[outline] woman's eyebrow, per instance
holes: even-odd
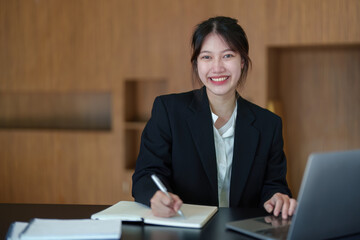
[[[201,53],[199,54],[204,53],[214,53],[212,51],[208,50],[203,50],[199,52]],[[223,53],[229,51],[235,52],[235,51],[229,48],[221,51],[219,52]]]

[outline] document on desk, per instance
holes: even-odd
[[[10,227],[8,231],[5,239],[8,240],[20,240],[20,235],[28,225],[28,223],[26,222],[13,222]]]
[[[19,235],[18,229],[24,227],[17,222],[13,224],[14,229],[8,234],[7,239],[33,240],[54,239],[52,240],[61,239],[120,239],[121,235],[121,220],[108,220],[100,221],[88,219],[73,219],[69,220],[49,219],[35,219],[31,220]]]
[[[120,201],[112,206],[100,212],[96,213],[91,216],[92,219],[98,219],[102,220],[111,219],[120,219],[123,221],[142,221],[147,224],[189,228],[202,228],[218,210],[218,208],[214,206],[210,206],[187,204],[182,204],[181,210],[185,217],[178,215],[170,218],[166,218],[156,217],[152,214],[151,208],[145,205],[136,202],[128,201]]]

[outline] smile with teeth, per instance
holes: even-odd
[[[227,76],[223,76],[225,77],[210,77],[211,80],[217,82],[219,82],[227,80],[229,77]]]

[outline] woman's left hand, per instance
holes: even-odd
[[[294,199],[289,197],[288,195],[280,193],[275,193],[269,200],[264,203],[264,207],[266,211],[270,213],[273,212],[274,216],[278,216],[281,211],[282,217],[282,218],[286,219],[294,214],[297,205],[297,201]]]

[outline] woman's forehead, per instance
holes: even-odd
[[[201,52],[206,51],[211,51],[209,52],[215,51],[213,50],[220,51],[233,50],[229,45],[225,39],[219,34],[214,32],[212,32],[205,37],[201,47]]]

